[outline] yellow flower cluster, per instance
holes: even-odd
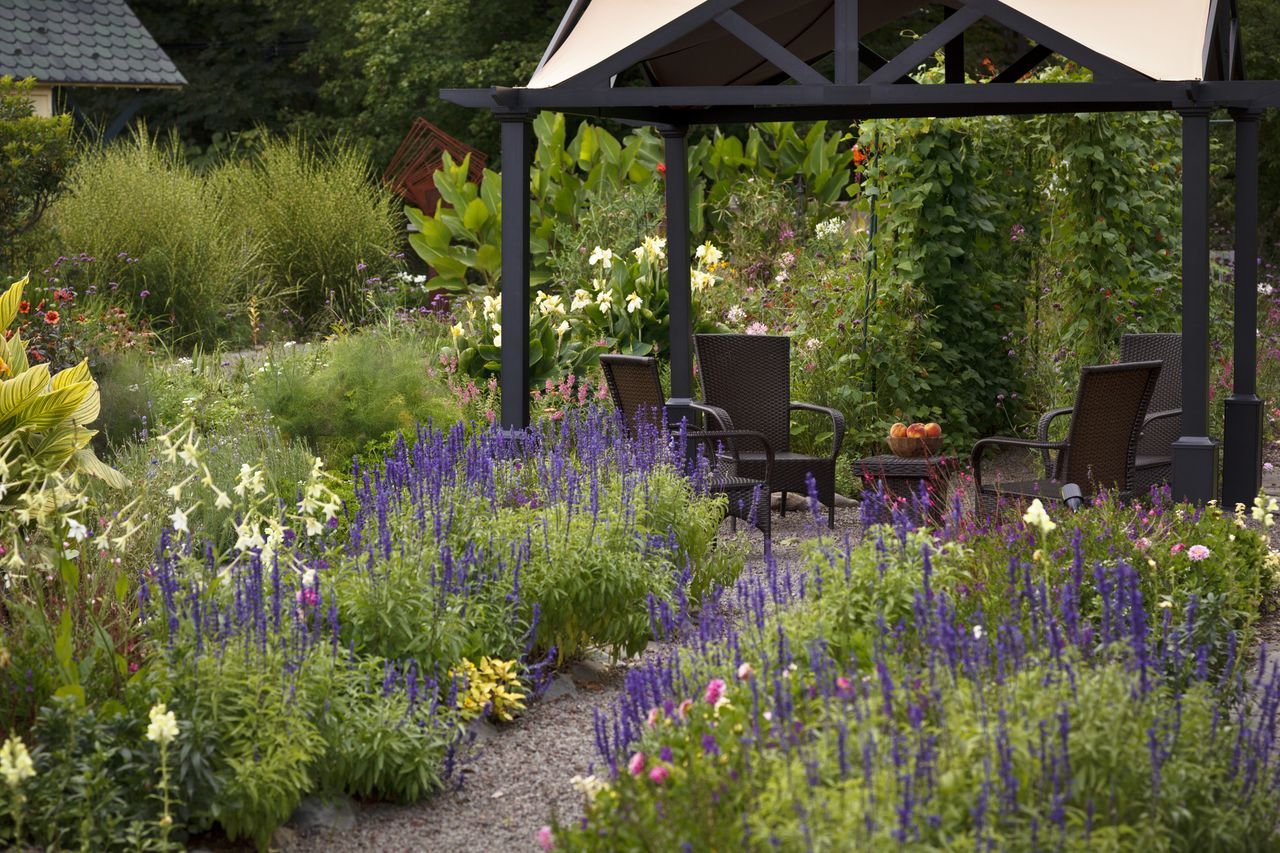
[[[33,763],[29,753],[22,739],[18,737],[10,736],[0,748],[0,776],[10,788],[15,788],[23,781],[36,775]]]
[[[478,666],[468,659],[464,659],[460,667],[451,670],[450,676],[459,680],[458,707],[464,719],[472,719],[479,716],[488,705],[490,717],[503,722],[513,720],[515,714],[524,710],[525,694],[515,671],[517,660],[504,661],[484,655]]]

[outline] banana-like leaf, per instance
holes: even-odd
[[[20,280],[13,283],[0,298],[0,329],[7,329],[13,322],[17,315],[22,296],[23,290],[29,281],[29,274]]]
[[[97,458],[92,449],[85,447],[74,451],[72,458],[77,470],[101,480],[112,488],[119,490],[127,489],[130,485],[128,478],[118,471]]]
[[[87,447],[96,432],[79,427],[67,427],[32,436],[32,441],[28,448],[29,455],[33,461],[51,470],[59,469],[68,463],[77,451]]]
[[[6,423],[14,419],[31,403],[48,389],[50,384],[48,365],[39,365],[35,368],[27,370],[14,378],[0,382],[0,424]]]
[[[56,426],[69,419],[80,406],[92,390],[94,383],[81,381],[39,396],[18,413],[19,424],[24,428],[39,431]]]
[[[13,337],[7,342],[5,359],[10,371],[8,377],[15,377],[28,371],[30,366],[28,359],[25,340],[23,341],[19,332],[15,331]]]
[[[52,380],[52,386],[56,391],[75,383],[87,382],[91,386],[89,392],[81,403],[71,415],[71,419],[78,425],[86,425],[95,421],[100,413],[101,398],[99,387],[93,379],[88,367],[87,360],[83,361],[71,368],[65,369],[54,376]]]

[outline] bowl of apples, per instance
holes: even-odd
[[[908,425],[898,422],[891,426],[887,440],[892,452],[899,457],[910,458],[934,456],[940,451],[942,444],[942,430],[939,424],[931,422],[927,424],[915,423]]]

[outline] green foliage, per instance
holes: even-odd
[[[36,116],[29,96],[35,85],[35,78],[17,82],[11,76],[0,76],[0,211],[0,242],[10,245],[17,236],[30,230],[38,223],[51,202],[61,189],[74,157],[71,118],[65,115],[49,118]],[[7,259],[8,249],[0,258]]]
[[[223,206],[232,222],[263,244],[256,272],[260,288],[265,277],[266,291],[280,295],[288,324],[299,329],[314,329],[324,318],[351,316],[362,308],[364,282],[385,277],[393,270],[392,254],[398,246],[397,217],[392,216],[391,193],[373,178],[365,152],[351,144],[339,141],[318,147],[297,136],[288,139],[267,137],[253,157],[227,164],[215,173]]]
[[[395,431],[412,432],[417,423],[430,421],[443,430],[457,421],[460,415],[445,386],[430,374],[431,364],[420,340],[374,329],[340,337],[299,351],[277,350],[264,364],[254,384],[255,397],[285,435],[306,441],[336,468],[345,470],[352,456],[370,441]]]
[[[212,184],[187,166],[174,140],[163,142],[153,138],[143,129],[130,140],[86,153],[70,176],[69,187],[50,214],[61,255],[87,253],[106,265],[102,275],[119,285],[112,298],[150,318],[156,328],[187,347],[236,338],[234,318],[252,289],[263,299],[268,292],[254,273],[261,261],[262,241],[240,229]]]
[[[24,805],[23,842],[36,842],[43,849],[118,850],[159,849],[161,802],[146,793],[152,789],[159,767],[158,749],[143,738],[145,713],[126,713],[122,706],[102,713],[82,709],[72,700],[58,700],[43,708],[33,733],[40,746],[32,752],[37,777],[25,784],[27,800]],[[0,839],[15,842],[8,808],[0,814]],[[14,796],[7,785],[2,796]],[[12,849],[24,849],[25,845],[15,843]]]

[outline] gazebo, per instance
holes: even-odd
[[[1221,495],[1225,503],[1250,502],[1261,485],[1263,401],[1256,395],[1258,127],[1262,110],[1280,105],[1280,81],[1247,81],[1236,0],[833,0],[573,0],[533,76],[523,88],[443,90],[446,101],[492,111],[501,124],[503,216],[501,294],[503,318],[529,316],[531,118],[541,109],[654,125],[664,138],[670,303],[671,414],[687,414],[693,387],[689,265],[675,260],[691,258],[686,135],[690,126],[760,121],[1176,110],[1183,128],[1182,436],[1174,443],[1174,496],[1203,503]],[[1222,475],[1217,441],[1209,436],[1209,235],[1210,115],[1217,109],[1229,110],[1236,133],[1236,188],[1233,394],[1226,400]],[[984,18],[1023,36],[1031,47],[987,82],[965,82],[964,32]],[[529,387],[529,324],[507,322],[501,356],[502,424],[517,429],[529,422],[529,395],[510,391]],[[939,9],[935,26],[893,57],[882,57],[862,42],[863,37],[903,16],[932,7]],[[1019,83],[1025,74],[1055,54],[1092,70],[1089,83]],[[944,53],[945,83],[922,85],[908,75],[939,51]],[[617,75],[638,67],[647,85],[617,86]],[[814,66],[831,55],[835,63],[831,80]]]

